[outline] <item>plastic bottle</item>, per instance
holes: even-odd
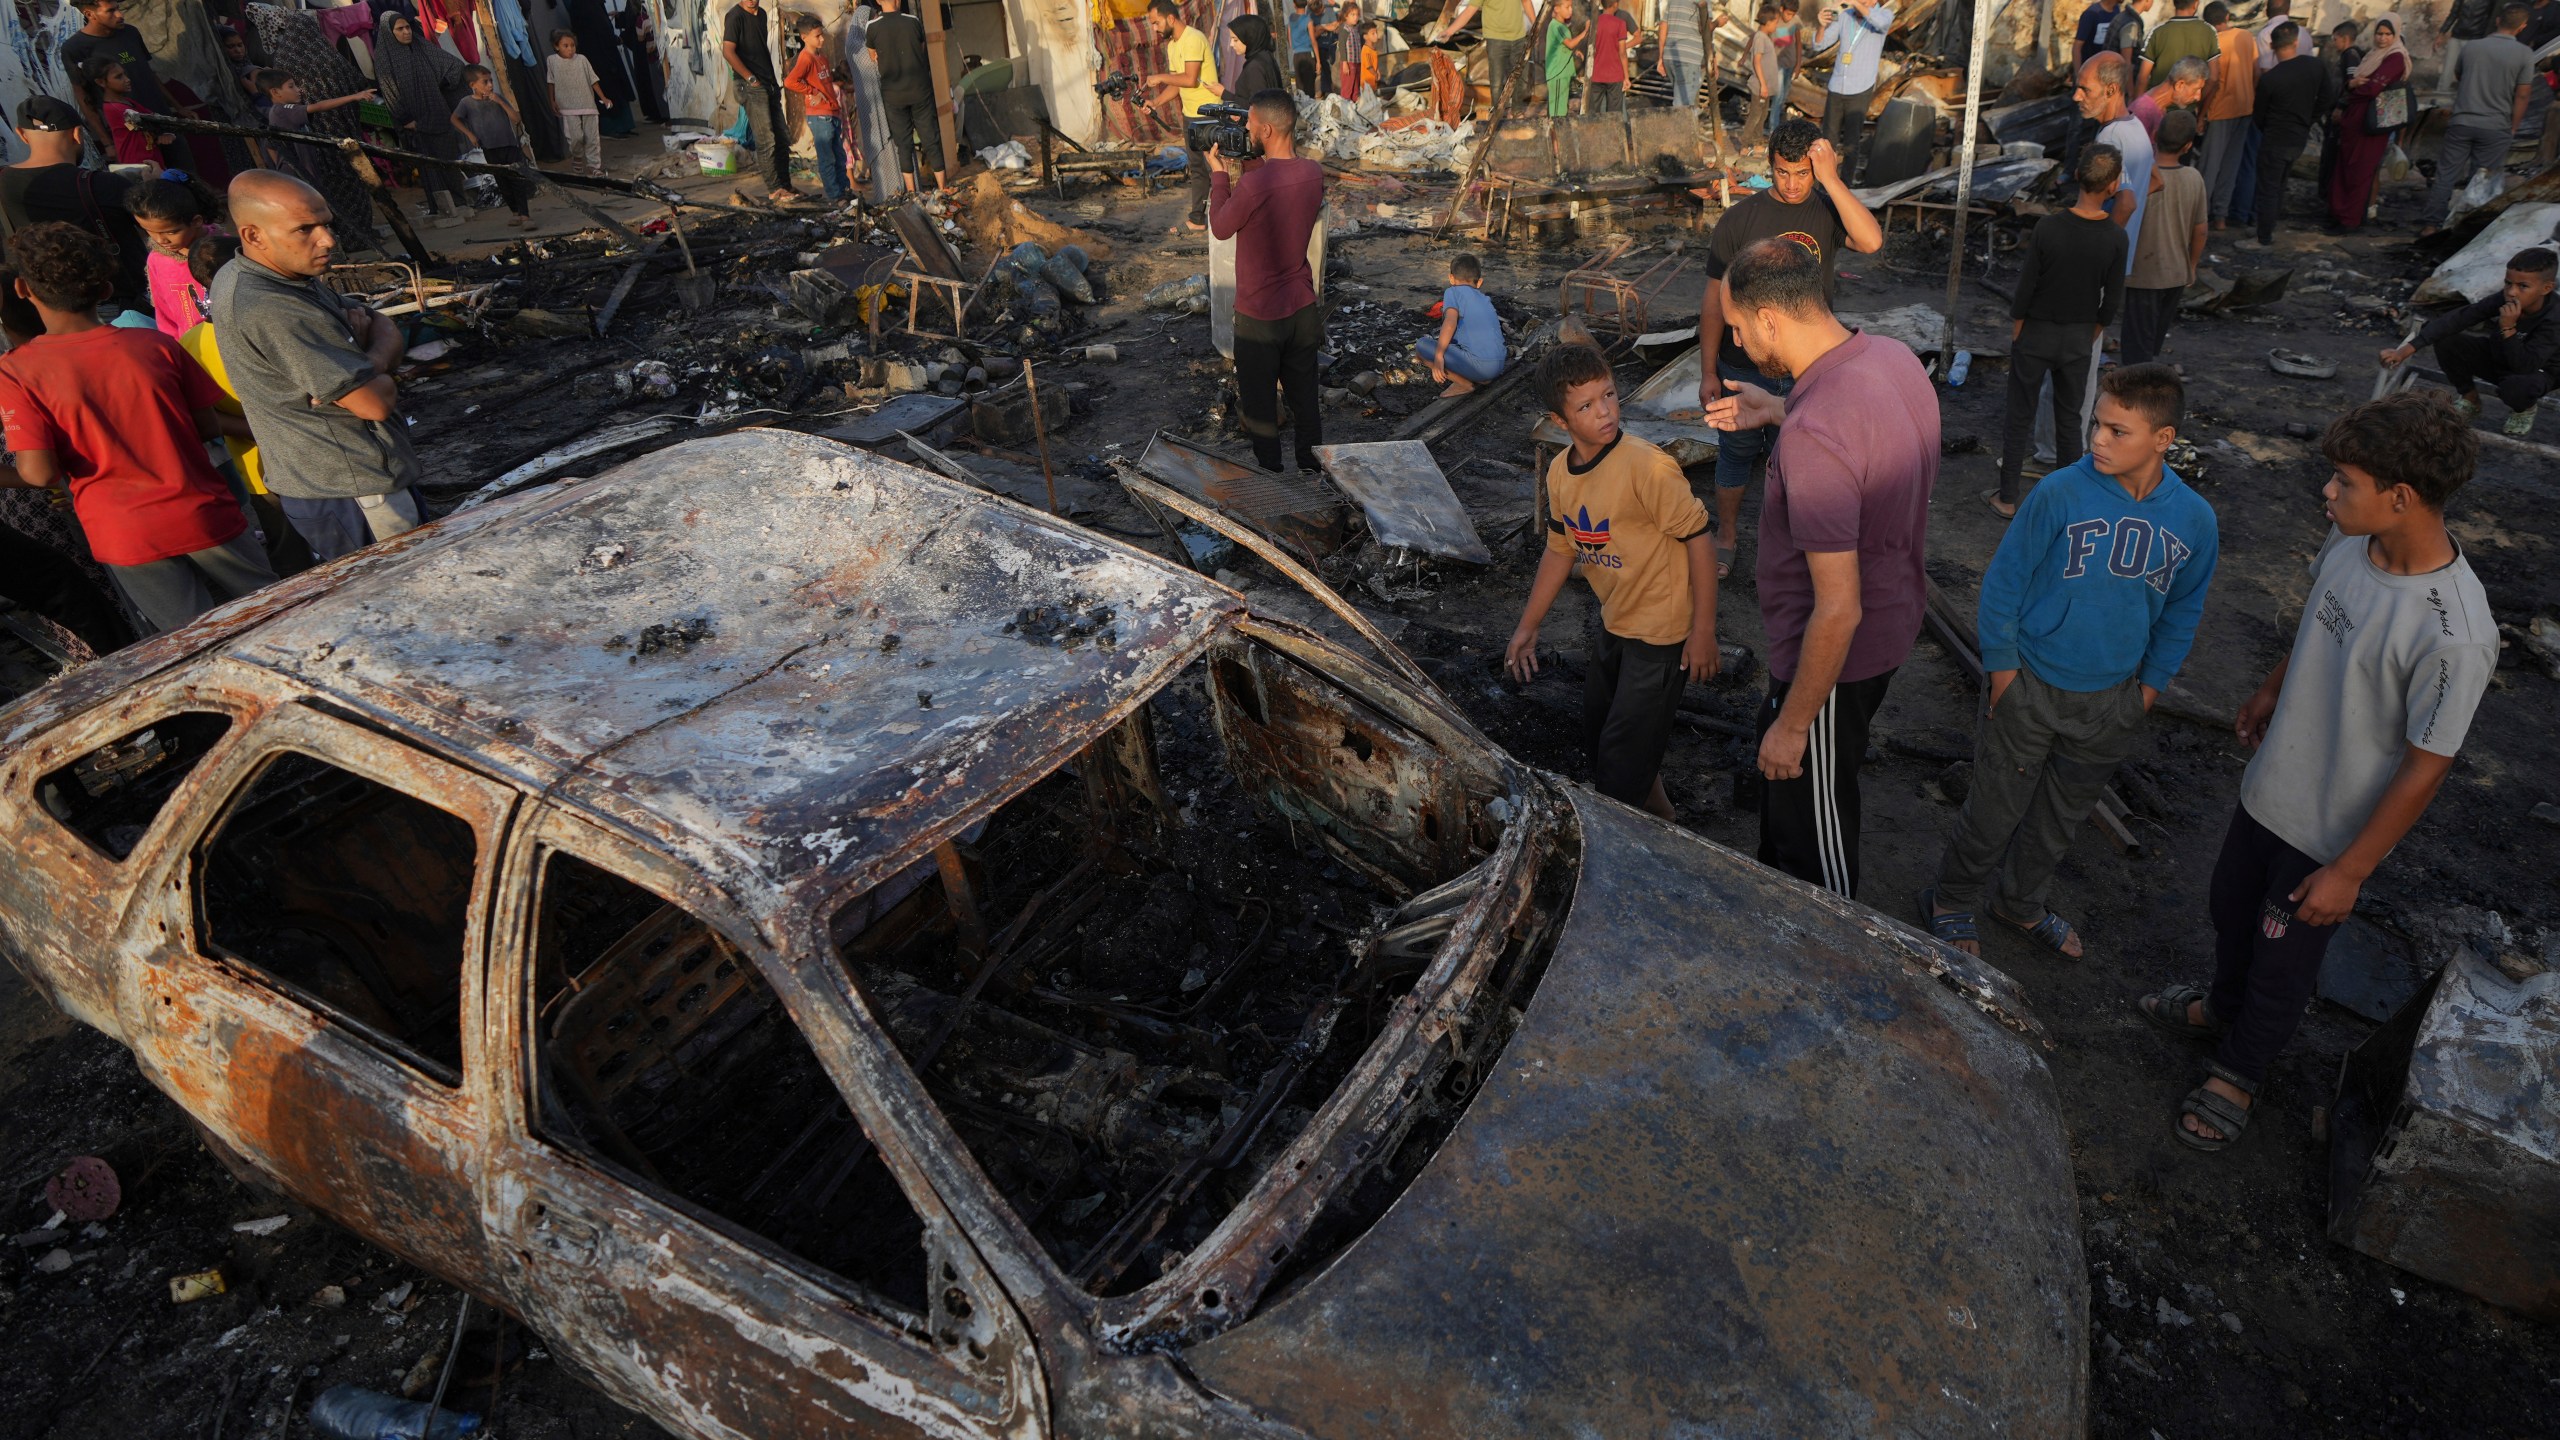
[[[1969,375],[1970,365],[1973,358],[1969,350],[1959,350],[1948,373],[1947,382],[1951,387],[1962,387]]]
[[[424,1433],[429,1407],[424,1401],[410,1401],[360,1387],[341,1384],[322,1392],[313,1402],[308,1415],[313,1432],[325,1440],[459,1440],[480,1430],[480,1415],[447,1409],[437,1411],[432,1432]]]

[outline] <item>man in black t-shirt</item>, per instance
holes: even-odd
[[[2271,50],[2277,62],[2258,77],[2254,119],[2260,135],[2260,156],[2256,179],[2255,227],[2258,244],[2271,245],[2279,220],[2285,181],[2320,120],[2335,103],[2327,69],[2317,56],[2300,52],[2301,29],[2288,20],[2270,31]]]
[[[880,0],[884,12],[865,29],[865,41],[880,77],[880,94],[886,114],[888,134],[898,148],[901,164],[914,188],[923,190],[922,177],[929,172],[936,190],[945,185],[941,131],[924,30],[918,18],[906,12],[901,0]]]
[[[773,203],[782,204],[797,198],[789,178],[789,134],[785,131],[781,95],[772,57],[772,14],[762,9],[758,0],[742,0],[724,17],[721,53],[733,72],[738,103],[747,116],[750,136]]]
[[[81,169],[81,115],[65,100],[36,94],[20,102],[15,119],[18,136],[29,152],[26,159],[0,171],[0,210],[13,230],[48,222],[67,222],[104,239],[117,253],[116,303],[149,314],[145,241],[127,206],[128,182],[109,171]]]
[[[1724,274],[1738,255],[1757,241],[1789,239],[1814,252],[1822,260],[1827,295],[1838,250],[1872,254],[1883,246],[1882,228],[1841,177],[1838,155],[1813,121],[1795,118],[1780,125],[1769,140],[1772,188],[1735,203],[1719,220],[1711,236],[1698,334],[1702,352],[1701,407],[1713,403],[1737,380],[1783,397],[1793,382],[1761,373],[1732,335],[1725,318]],[[1720,437],[1715,479],[1719,578],[1730,573],[1738,543],[1739,514],[1745,487],[1764,465],[1776,440],[1776,426],[1727,432]]]
[[[133,85],[133,104],[156,114],[176,113],[153,68],[152,59],[138,31],[125,21],[117,0],[73,0],[83,16],[83,26],[62,41],[57,54],[66,73],[76,77],[81,66],[92,57],[104,55],[122,65]],[[103,128],[103,116],[91,118]]]

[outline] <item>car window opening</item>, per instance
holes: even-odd
[[[749,959],[727,938],[688,911],[574,856],[552,851],[543,861],[534,961],[537,1134],[611,1165],[876,1297],[881,1309],[916,1318],[926,1310],[927,1265],[921,1221],[805,1039]]]
[[[210,712],[182,712],[164,718],[81,755],[38,779],[35,794],[48,814],[115,861],[127,858],[160,812],[168,798],[232,727],[231,716]]]
[[[402,1048],[443,1084],[460,1083],[462,969],[478,846],[470,825],[441,809],[308,755],[287,752],[263,765],[203,850],[201,931],[208,946]]]
[[[1241,639],[1215,649],[1077,759],[1013,799],[976,831],[852,902],[833,917],[832,934],[865,998],[975,1159],[1063,1270],[1091,1292],[1119,1296],[1146,1286],[1209,1235],[1343,1080],[1436,954],[1458,912],[1484,881],[1502,827],[1485,815],[1499,778],[1407,731],[1314,671]]]

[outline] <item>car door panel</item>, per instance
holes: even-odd
[[[134,962],[124,967],[118,1000],[126,1033],[142,1070],[230,1150],[293,1196],[413,1263],[488,1296],[501,1293],[475,1186],[484,1151],[475,1038],[488,900],[515,792],[409,749],[396,740],[287,705],[267,717],[204,778],[202,804],[164,854],[148,900],[132,913]],[[459,1066],[448,1069],[409,1053],[355,1017],[208,943],[198,899],[200,856],[265,767],[286,756],[307,758],[429,806],[468,826],[475,850],[459,955]]]
[[[509,936],[491,990],[511,997],[491,1014],[490,1052],[504,1057],[497,1104],[508,1147],[486,1194],[512,1288],[555,1351],[602,1389],[683,1434],[780,1440],[798,1436],[1034,1437],[1047,1432],[1038,1360],[1018,1317],[939,1209],[909,1199],[926,1231],[926,1254],[953,1279],[927,1291],[987,1298],[907,1311],[816,1268],[772,1242],[636,1173],[650,1161],[627,1150],[610,1163],[537,1134],[536,1051],[546,1023],[532,989],[544,873],[551,856],[566,854],[711,922],[716,933],[739,937],[720,899],[663,858],[625,846],[556,813],[526,825],[508,865],[499,933]],[[685,978],[700,985],[638,996],[628,1021],[637,1029],[681,1018],[674,1006],[725,990],[708,968]],[[565,1042],[550,1052],[554,1084],[561,1055],[585,1051]],[[599,995],[613,984],[587,971]]]

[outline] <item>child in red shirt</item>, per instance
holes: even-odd
[[[18,291],[43,318],[46,334],[0,358],[0,417],[17,484],[43,489],[65,484],[92,551],[131,602],[156,628],[172,630],[219,603],[251,593],[276,579],[237,499],[212,471],[203,442],[218,435],[219,386],[176,343],[156,330],[102,326],[94,312],[115,286],[114,260],[101,240],[74,225],[56,222],[21,228],[8,243]]]
[[[139,183],[128,192],[126,203],[147,241],[146,272],[155,321],[160,331],[176,340],[205,319],[203,304],[206,287],[195,280],[189,269],[189,256],[195,243],[215,229],[203,201],[190,186],[163,178]]]
[[[812,141],[825,199],[830,203],[842,203],[852,196],[846,176],[842,94],[835,78],[836,66],[831,61],[824,22],[813,14],[804,14],[798,19],[797,34],[801,49],[792,70],[782,79],[783,88],[804,97],[804,116]]]
[[[156,171],[167,167],[161,146],[174,143],[175,135],[162,135],[134,127],[145,112],[133,104],[134,86],[120,62],[97,55],[81,67],[81,81],[84,93],[103,119],[113,147],[115,164],[147,164]]]

